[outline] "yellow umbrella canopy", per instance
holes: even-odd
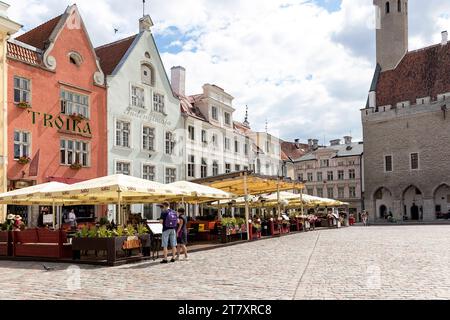
[[[115,202],[120,198],[121,203],[149,203],[161,201],[171,197],[182,196],[190,196],[191,194],[185,191],[179,189],[173,186],[166,185],[156,182],[119,174],[93,179],[68,186],[56,191],[48,192],[45,196],[58,199],[67,199],[83,201],[91,201],[94,203],[110,203]]]
[[[226,192],[222,190],[203,185],[198,184],[186,181],[179,181],[169,184],[168,186],[174,187],[185,192],[186,195],[171,200],[175,201],[175,200],[194,203],[207,202],[220,199],[231,199],[235,197],[233,194]]]
[[[11,204],[24,205],[45,204],[49,205],[53,203],[53,199],[46,196],[47,193],[63,189],[68,187],[69,185],[63,183],[55,182],[51,182],[15,190],[6,193],[0,194],[0,204]]]

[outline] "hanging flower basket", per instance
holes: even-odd
[[[21,101],[23,102],[19,102],[17,105],[17,107],[21,108],[22,109],[27,109],[31,108],[31,107],[30,103],[29,103],[25,101]]]
[[[81,114],[73,113],[75,114],[70,115],[70,118],[77,121],[81,121],[85,119],[85,117]]]
[[[32,160],[28,157],[23,157],[25,156],[21,157],[16,161],[20,164],[25,165],[27,164]]]
[[[74,170],[80,170],[82,167],[83,166],[79,163],[75,163],[71,165],[70,164],[70,168]]]

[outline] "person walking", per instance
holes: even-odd
[[[367,211],[364,210],[362,213],[361,218],[362,216],[363,226],[366,226],[364,227],[368,226],[368,216]]]
[[[184,260],[188,260],[187,247],[187,219],[185,215],[185,210],[184,208],[180,208],[176,211],[178,211],[178,218],[177,239],[177,260],[179,260],[180,253],[181,249],[183,249],[184,255]]]
[[[172,249],[172,258],[170,262],[175,262],[175,256],[177,252],[176,230],[178,222],[178,216],[176,212],[170,209],[170,204],[167,202],[163,202],[165,203],[160,204],[161,212],[160,222],[163,226],[162,241],[163,253],[164,257],[161,263],[168,263],[167,256],[168,258],[168,248],[169,243]]]

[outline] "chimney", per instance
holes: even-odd
[[[353,144],[352,143],[352,137],[350,136],[345,136],[344,138],[346,146],[347,145]]]
[[[139,32],[141,33],[145,31],[151,31],[151,27],[153,26],[153,22],[150,16],[149,15],[145,15],[145,16],[139,19]]]
[[[296,149],[300,149],[300,139],[295,139],[295,145]]]
[[[185,96],[185,85],[186,71],[184,67],[181,66],[171,67],[171,82],[172,88],[175,93],[180,96]]]
[[[313,150],[313,139],[308,139],[308,146],[310,151]]]
[[[444,31],[440,34],[442,35],[442,39],[441,44],[442,46],[447,45],[448,41],[448,32],[446,31]]]
[[[318,145],[319,141],[318,139],[313,139],[313,150],[317,150],[318,149]]]
[[[330,143],[331,146],[335,146],[340,145],[341,139],[334,139],[336,140],[331,140]]]

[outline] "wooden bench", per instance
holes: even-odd
[[[18,231],[13,232],[13,256],[18,257],[30,257],[53,258],[68,258],[72,257],[72,247],[70,243],[67,243],[67,235],[63,230],[53,231],[46,229],[28,229],[30,230]]]
[[[3,231],[1,232],[0,233],[0,256],[11,256],[12,254],[12,232],[10,231]]]

